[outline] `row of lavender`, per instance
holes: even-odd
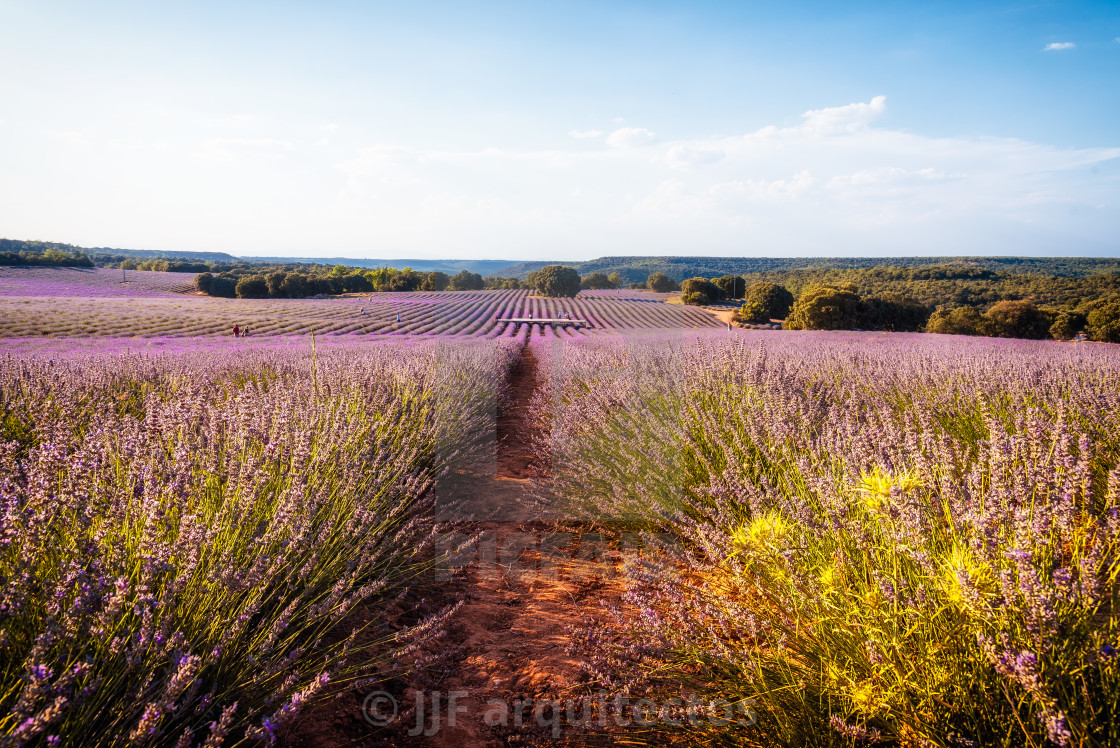
[[[1120,743],[1120,612],[1116,608],[1120,486],[1120,348],[1012,341],[820,333],[599,340],[552,348],[550,396],[538,399],[537,410],[554,424],[541,448],[553,452],[552,491],[568,499],[568,511],[612,531],[645,528],[652,552],[628,561],[629,598],[616,612],[624,637],[588,629],[584,651],[599,682],[623,692],[670,696],[684,684],[706,696],[736,700],[754,720],[683,722],[689,744],[824,745],[882,741],[905,745],[1115,745]],[[674,739],[651,728],[654,745]]]
[[[47,296],[59,298],[79,297],[172,296],[193,292],[195,283],[193,274],[154,271],[124,271],[106,268],[75,268],[32,266],[0,266],[0,296]]]
[[[407,628],[388,612],[413,578],[433,561],[429,486],[483,447],[516,345],[480,341],[283,347],[254,346],[160,354],[91,355],[80,352],[55,358],[6,355],[0,364],[0,742],[6,745],[218,745],[250,738],[271,742],[300,708],[359,677],[372,678],[434,631],[436,619]]]
[[[213,336],[230,335],[234,324],[259,336],[314,334],[394,335],[460,337],[489,337],[514,336],[520,332],[518,324],[498,321],[507,318],[556,318],[567,315],[588,325],[556,331],[563,337],[582,337],[586,334],[619,329],[649,329],[713,327],[719,324],[711,315],[694,308],[661,303],[661,298],[606,297],[596,296],[571,299],[550,299],[530,296],[528,291],[499,291],[392,294],[320,300],[239,300],[184,296],[177,298],[86,298],[45,296],[0,296],[0,337],[108,337]],[[551,335],[539,324],[526,332]]]

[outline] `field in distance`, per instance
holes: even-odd
[[[665,295],[642,291],[585,292],[573,299],[538,298],[526,290],[443,292],[378,293],[319,299],[242,300],[207,297],[190,292],[192,276],[176,273],[130,271],[123,277],[121,271],[99,268],[0,267],[0,337],[191,337],[230,335],[234,325],[249,329],[253,336],[320,334],[453,336],[494,338],[535,336],[573,338],[620,330],[714,328],[721,323],[703,310],[664,303]],[[535,319],[568,316],[588,323],[580,328],[497,321],[531,316]]]

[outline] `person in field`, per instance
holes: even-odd
[[[240,337],[240,328],[239,326],[235,324],[233,328],[233,333],[235,337],[236,338]]]

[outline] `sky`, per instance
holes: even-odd
[[[838,256],[974,255],[1120,255],[1120,3],[600,2],[158,2],[0,0],[0,236],[135,249],[222,251],[238,255],[580,260],[609,255]]]

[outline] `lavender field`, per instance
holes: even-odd
[[[1117,584],[1120,483],[1120,351],[1115,348],[913,335],[758,333],[721,337],[595,341],[557,348],[549,367],[555,397],[539,399],[535,407],[553,425],[542,441],[553,453],[550,487],[572,512],[611,533],[639,532],[660,552],[627,559],[625,598],[612,605],[622,637],[589,627],[578,646],[598,681],[621,693],[678,694],[683,684],[751,707],[751,724],[653,729],[642,739],[650,744],[851,745],[1115,745],[1120,739]]]
[[[570,300],[541,299],[522,291],[395,294],[308,300],[226,300],[182,295],[81,295],[27,276],[0,296],[0,737],[5,745],[286,745],[417,744],[354,717],[363,693],[395,687],[411,695],[462,681],[504,698],[558,699],[595,693],[669,703],[698,697],[735,706],[748,721],[681,718],[587,726],[565,722],[572,738],[654,745],[1108,745],[1120,742],[1117,575],[1120,505],[1120,347],[913,334],[726,331],[711,315],[643,293],[589,293]],[[525,569],[542,577],[531,585],[513,573],[520,556],[437,585],[431,575],[460,549],[443,542],[449,521],[480,549],[487,533],[531,526],[540,557]],[[574,526],[611,543],[636,536],[641,550],[621,551],[619,580],[545,576],[544,547]],[[438,744],[481,745],[555,738],[526,726],[495,732],[475,716]],[[563,312],[590,322],[588,330],[493,322],[507,316],[555,317]],[[505,524],[471,524],[487,503],[514,510]],[[503,612],[521,608],[554,617],[550,629]],[[252,328],[248,339],[227,335],[233,323]]]
[[[0,733],[10,745],[216,745],[246,742],[271,745],[308,703],[357,678],[368,678],[436,633],[441,615],[409,624],[394,603],[432,562],[431,487],[441,476],[477,458],[516,348],[505,342],[233,350],[73,356],[62,362],[8,355],[0,363]]]
[[[190,293],[183,274],[129,271],[129,282],[120,282],[120,273],[104,269],[0,268],[0,338],[43,337],[69,338],[102,337],[201,337],[231,335],[235,324],[257,336],[298,335],[349,335],[473,337],[558,337],[568,339],[617,330],[718,327],[719,322],[702,310],[663,303],[665,295],[642,292],[585,293],[574,299],[540,298],[525,290],[496,291],[383,293],[323,299],[257,300],[213,298]],[[564,314],[588,324],[578,328],[497,322],[506,318],[557,318]]]

